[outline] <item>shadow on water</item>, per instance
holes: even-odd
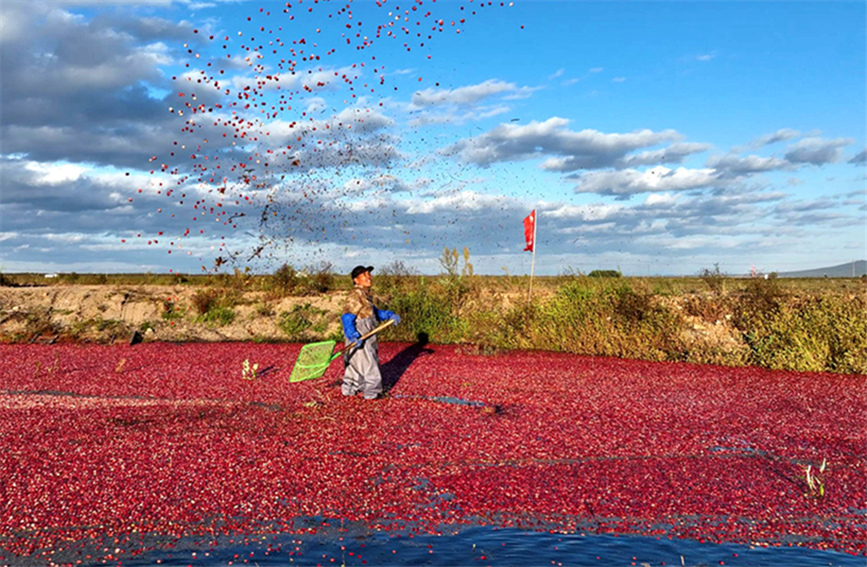
[[[396,386],[403,375],[416,359],[422,356],[433,353],[433,350],[427,347],[429,340],[427,333],[422,332],[417,334],[417,342],[405,348],[394,357],[381,365],[381,371],[383,379],[383,390],[387,392]]]

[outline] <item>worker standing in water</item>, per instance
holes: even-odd
[[[373,266],[364,266],[358,265],[351,271],[354,287],[347,296],[343,314],[341,319],[347,347],[344,355],[345,369],[341,393],[345,396],[353,396],[361,392],[366,400],[378,399],[382,392],[382,378],[379,364],[377,335],[375,334],[360,342],[361,336],[373,330],[383,321],[393,320],[395,325],[400,322],[400,317],[392,311],[378,309],[375,305],[371,294]],[[354,347],[348,348],[353,342],[357,343]]]

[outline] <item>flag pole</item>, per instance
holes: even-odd
[[[532,287],[533,283],[535,262],[536,252],[536,231],[537,227],[538,215],[537,209],[534,209],[533,216],[533,246],[532,253],[531,270],[529,286],[528,293],[528,305],[531,301]]]

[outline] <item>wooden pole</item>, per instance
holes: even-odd
[[[531,270],[529,286],[528,293],[528,305],[531,301],[532,287],[533,283],[535,262],[537,244],[536,239],[537,224],[538,218],[538,214],[535,209],[532,216],[534,216],[533,223],[533,245],[531,266]]]

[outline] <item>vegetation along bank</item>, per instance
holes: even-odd
[[[535,278],[531,297],[527,276],[478,276],[450,265],[440,276],[416,276],[398,264],[377,271],[373,289],[382,306],[401,314],[403,324],[387,331],[382,340],[463,345],[467,354],[492,355],[511,349],[545,350],[656,361],[675,361],[864,375],[867,365],[867,301],[864,278],[823,279],[731,278],[709,270],[694,278],[629,278],[606,272]],[[304,342],[341,337],[338,322],[349,277],[333,274],[329,268],[301,271],[285,265],[271,275],[253,276],[237,270],[234,275],[187,276],[121,275],[3,275],[0,290],[0,341],[10,343],[168,341],[173,342],[204,341]]]

